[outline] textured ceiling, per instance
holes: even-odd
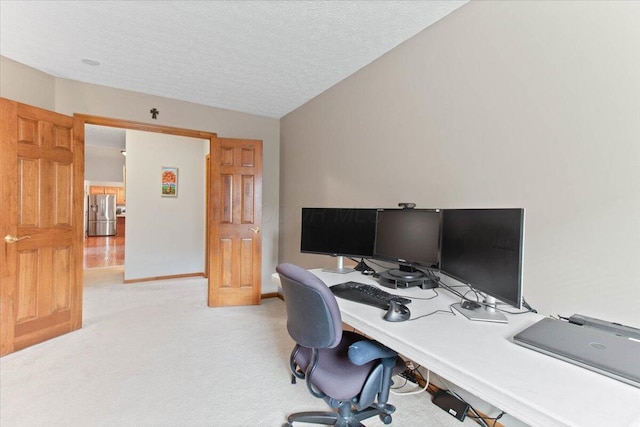
[[[85,133],[84,137],[86,146],[94,146],[118,150],[122,150],[126,148],[126,129],[93,125],[85,124]]]
[[[0,54],[55,76],[275,118],[282,117],[459,7],[468,1],[98,1],[2,1],[0,5]],[[81,59],[98,60],[99,66],[86,65]]]

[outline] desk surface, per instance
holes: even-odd
[[[623,426],[640,426],[640,389],[602,375],[517,345],[512,340],[513,335],[538,321],[542,316],[531,313],[516,315],[507,314],[508,324],[473,322],[463,316],[439,313],[410,321],[395,323],[383,320],[383,311],[373,307],[337,298],[344,322],[430,370],[441,377],[531,426],[550,426],[601,427],[610,425]],[[449,305],[460,301],[446,290],[438,289],[438,297],[431,300],[416,300],[433,295],[433,291],[416,288],[390,290],[381,286],[386,291],[414,298],[410,306],[412,319],[439,310],[448,310]],[[318,269],[312,271],[329,286],[349,280],[377,285],[377,281],[359,273],[338,274],[323,272]],[[273,282],[279,285],[279,277],[274,273]]]

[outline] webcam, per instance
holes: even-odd
[[[402,203],[397,203],[399,204],[397,205],[403,209],[411,209],[415,208],[416,204],[414,203],[404,203],[400,202]]]

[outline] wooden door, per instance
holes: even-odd
[[[204,272],[204,279],[209,277],[210,262],[209,264],[210,228],[210,217],[209,213],[210,209],[210,190],[211,186],[210,184],[211,180],[210,165],[210,154],[205,155],[205,195],[206,193],[205,202],[205,213],[206,217],[205,226],[205,258],[204,263],[205,267]]]
[[[80,328],[82,323],[82,238],[83,218],[84,130],[74,126],[73,118],[12,101],[0,97],[0,184],[0,195],[3,211],[0,217],[0,235],[5,237],[0,244],[0,356]]]
[[[210,197],[209,220],[210,228],[209,251],[209,281],[208,306],[248,305],[260,303],[261,291],[261,217],[262,195],[262,141],[254,140],[211,138],[210,173]]]

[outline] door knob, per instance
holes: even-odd
[[[15,236],[9,234],[4,237],[5,242],[9,244],[15,243],[21,240],[25,239],[29,239],[32,237],[30,236],[24,236],[19,238]]]
[[[251,231],[255,233],[253,234],[258,234],[260,231],[260,227],[255,227],[257,228],[250,228]]]

